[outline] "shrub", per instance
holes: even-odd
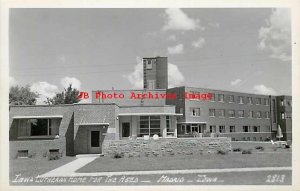
[[[233,152],[241,152],[242,149],[240,148],[235,148],[234,147]]]
[[[145,155],[147,158],[150,154],[150,152],[148,150],[146,153],[145,151]]]
[[[48,160],[56,160],[60,159],[60,156],[59,155],[51,154],[50,154],[48,158]]]
[[[252,153],[251,149],[247,150],[243,150],[242,153],[243,154],[252,154]]]
[[[227,153],[228,152],[223,150],[219,150],[218,149],[217,154],[226,155]]]
[[[113,158],[123,158],[124,157],[124,153],[122,152],[115,152],[113,156]]]
[[[260,146],[255,147],[256,150],[264,151],[264,147]]]

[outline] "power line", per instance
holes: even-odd
[[[134,70],[132,69],[128,69],[126,70],[115,70],[101,71],[83,72],[73,72],[55,73],[48,73],[45,75],[49,76],[66,75],[74,75],[78,74],[82,75],[101,74],[109,73],[126,72],[131,72]],[[240,63],[240,61],[235,61],[237,62],[222,63],[212,64],[200,63],[196,65],[195,64],[191,65],[186,65],[183,67],[179,69],[181,70],[185,70],[190,68],[191,67],[196,68],[194,67],[200,66],[215,67],[219,66],[230,65],[238,63]],[[26,73],[22,72],[22,74],[15,74],[14,72],[14,76],[35,76],[44,75],[46,74],[44,73],[39,74],[35,73]],[[255,60],[255,63],[262,63],[267,62],[270,60],[262,59],[260,60]]]

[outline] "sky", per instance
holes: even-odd
[[[81,91],[88,91],[106,89],[142,89],[142,57],[163,56],[168,57],[169,67],[169,87],[186,86],[271,95],[291,95],[292,70],[291,63],[291,23],[289,9],[253,8],[221,8],[153,9],[149,8],[131,9],[110,9],[106,8],[88,9],[30,9],[10,9],[9,34],[9,55],[10,85],[30,85],[31,90],[41,94],[38,103],[43,103],[46,97],[51,97],[60,92],[70,83]]]

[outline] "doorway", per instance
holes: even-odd
[[[101,133],[100,135],[101,131],[99,130],[90,130],[89,133],[89,153],[96,154],[101,154]]]
[[[122,123],[122,137],[129,137],[130,135],[130,123],[128,122],[124,122],[126,123]]]

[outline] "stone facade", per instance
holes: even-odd
[[[132,157],[137,156],[141,157],[148,156],[154,156],[177,155],[186,155],[211,153],[215,153],[220,150],[225,151],[231,151],[231,139],[226,137],[220,137],[218,138],[193,138],[171,139],[166,139],[152,140],[154,139],[147,140],[139,139],[133,140],[105,141],[103,144],[103,154],[106,155],[114,156],[115,153],[124,153],[124,157]]]

